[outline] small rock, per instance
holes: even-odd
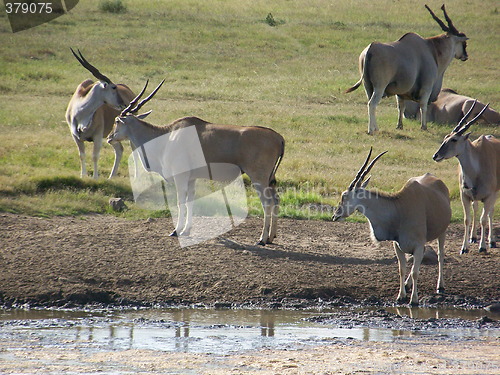
[[[492,323],[496,321],[486,316],[481,317],[483,318],[478,319],[478,323],[482,325],[488,323]]]
[[[109,204],[113,210],[113,211],[120,212],[126,209],[127,209],[127,207],[123,199],[121,198],[110,198],[109,200]]]
[[[213,307],[216,309],[230,309],[232,307],[232,303],[226,302],[218,302],[218,301],[214,303]]]

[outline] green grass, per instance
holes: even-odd
[[[91,75],[76,62],[68,48],[79,48],[88,59],[115,82],[125,82],[137,93],[148,78],[153,84],[166,77],[166,83],[147,108],[154,109],[149,121],[162,125],[182,116],[195,115],[212,122],[270,126],[286,138],[285,156],[277,175],[282,198],[282,214],[289,217],[328,218],[330,213],[311,211],[312,204],[334,205],[359,168],[370,146],[377,152],[389,150],[372,171],[372,187],[395,192],[411,177],[431,172],[443,179],[451,190],[454,220],[461,220],[462,212],[459,200],[456,159],[436,164],[430,159],[450,127],[430,124],[427,132],[420,131],[418,122],[406,120],[404,130],[395,130],[397,112],[394,98],[384,99],[376,111],[381,133],[374,137],[366,135],[367,121],[366,98],[362,88],[348,95],[343,91],[358,80],[357,60],[360,51],[373,41],[393,41],[410,30],[425,36],[437,35],[441,30],[423,6],[410,1],[295,1],[184,1],[154,2],[143,0],[119,3],[126,6],[126,12],[96,12],[104,1],[90,0],[78,4],[70,13],[40,27],[12,34],[4,12],[0,12],[0,210],[43,216],[109,212],[107,201],[112,196],[131,197],[127,163],[128,146],[117,177],[113,182],[104,181],[113,164],[112,148],[104,144],[99,165],[102,179],[96,183],[89,178],[79,182],[79,158],[64,118],[65,108],[76,86]],[[469,35],[467,62],[453,61],[445,74],[444,85],[500,108],[497,62],[500,58],[500,36],[493,25],[498,25],[500,14],[494,1],[458,0],[448,5],[448,11],[458,29]],[[153,215],[128,202],[130,209],[121,215],[134,218]],[[474,126],[474,136],[484,133],[499,135],[496,127]],[[249,191],[250,213],[261,213],[257,197]],[[87,144],[88,169],[90,173],[91,144]],[[438,13],[441,3],[430,1],[429,5]]]
[[[125,4],[124,4],[122,0],[101,0],[99,4],[99,8],[102,12],[115,13],[123,13],[127,11],[127,8]]]

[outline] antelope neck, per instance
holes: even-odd
[[[362,206],[366,212],[362,212],[367,218],[369,220],[373,236],[378,241],[398,241],[398,229],[400,221],[400,217],[397,203],[398,199],[397,196],[393,196],[378,192],[367,191],[368,198],[361,199]]]

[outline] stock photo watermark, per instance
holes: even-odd
[[[220,236],[242,223],[248,215],[248,209],[246,191],[240,168],[235,165],[224,163],[207,163],[195,127],[191,127],[175,130],[154,139],[135,149],[129,159],[129,174],[135,202],[141,208],[152,210],[169,210],[181,247],[190,246]]]
[[[368,201],[377,199],[381,197],[380,193],[375,190],[370,190],[362,188],[358,188],[344,193],[341,200],[339,206],[335,207],[333,217],[334,221],[339,221],[351,215],[356,212],[364,216],[366,212],[366,202]]]
[[[43,1],[30,0],[20,1],[10,1],[4,0],[4,7],[13,33],[29,29],[51,21],[65,14],[72,9],[78,4],[79,0],[65,0]]]

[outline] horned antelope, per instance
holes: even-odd
[[[423,257],[425,244],[431,240],[438,239],[438,256],[439,272],[436,292],[440,293],[444,291],[443,269],[445,233],[451,218],[451,210],[448,189],[442,181],[429,173],[409,179],[399,192],[392,194],[366,189],[370,178],[364,180],[377,160],[388,151],[381,153],[368,164],[372,152],[371,148],[368,156],[347,190],[342,193],[341,201],[333,216],[333,222],[349,216],[357,210],[368,218],[373,241],[393,241],[394,248],[398,259],[400,280],[400,287],[397,300],[402,303],[406,298],[406,287],[412,287],[410,304],[418,304],[417,280],[421,263]],[[406,271],[406,259],[405,254],[413,254],[414,260],[410,274],[405,283]]]
[[[462,95],[451,89],[446,88],[441,90],[435,102],[429,103],[427,114],[427,121],[443,124],[451,124],[455,125],[459,122],[472,106],[475,100],[470,97]],[[495,125],[500,125],[500,114],[489,106],[479,119],[487,123]],[[405,118],[420,118],[418,103],[408,101],[406,105],[404,114]],[[486,105],[478,101],[471,116],[477,115]]]
[[[98,179],[98,162],[103,138],[107,137],[113,127],[115,118],[120,112],[136,96],[125,84],[115,84],[86,60],[78,49],[78,54],[71,48],[72,53],[82,66],[91,72],[98,81],[94,82],[88,79],[78,85],[68,105],[66,113],[66,120],[70,128],[71,134],[79,150],[82,178],[87,175],[85,156],[85,142],[93,142],[93,178]],[[109,179],[116,174],[123,152],[123,146],[119,141],[113,144],[115,156],[114,164]]]
[[[476,213],[479,200],[483,202],[483,209],[481,217],[481,238],[478,252],[486,252],[486,224],[488,220],[489,228],[488,242],[491,248],[497,247],[492,235],[494,206],[500,186],[500,140],[490,135],[482,135],[474,141],[469,141],[470,133],[465,133],[483,114],[487,110],[488,104],[470,121],[464,124],[474,108],[473,104],[451,133],[444,137],[442,144],[432,158],[437,162],[454,157],[459,160],[460,169],[459,180],[461,197],[464,213],[464,220],[465,230],[461,254],[467,253],[469,249],[469,242],[476,242]],[[471,221],[471,204],[473,209],[473,213]]]
[[[272,242],[276,235],[279,200],[275,187],[275,175],[284,153],[284,140],[282,136],[269,128],[252,126],[219,125],[210,123],[196,117],[187,117],[179,119],[162,128],[143,121],[144,115],[137,115],[140,108],[151,99],[158,90],[161,84],[147,97],[138,103],[146,88],[147,84],[142,91],[116,119],[114,129],[107,139],[109,143],[130,140],[133,148],[140,148],[156,139],[168,139],[170,144],[174,144],[180,129],[192,129],[196,131],[204,158],[208,166],[218,163],[223,163],[237,166],[237,174],[247,173],[259,195],[264,211],[264,225],[258,245],[264,245]],[[198,169],[182,167],[183,171],[176,173],[176,164],[193,157],[191,150],[184,150],[180,146],[177,154],[166,157],[168,150],[164,149],[155,154],[147,153],[139,152],[140,158],[146,170],[156,172],[166,179],[165,170],[174,170],[174,173],[168,172],[173,177],[176,189],[179,214],[176,226],[171,236],[188,236],[191,231],[196,178],[218,179],[213,176],[208,176]],[[158,138],[164,135],[168,138]]]
[[[445,33],[434,37],[424,38],[415,33],[407,33],[398,40],[390,43],[372,43],[362,51],[359,57],[359,69],[361,77],[357,83],[346,91],[347,93],[356,90],[363,82],[368,100],[368,112],[369,116],[368,133],[372,134],[378,130],[375,114],[376,108],[382,97],[396,95],[399,114],[397,128],[403,129],[403,116],[405,109],[405,101],[410,100],[419,103],[421,115],[421,127],[424,131],[427,127],[427,109],[428,103],[435,101],[442,86],[443,77],[446,70],[454,58],[466,61],[468,57],[466,50],[466,43],[467,37],[456,29],[446,12],[444,4],[441,8],[447,21],[447,25],[436,16],[429,7],[424,5]]]

